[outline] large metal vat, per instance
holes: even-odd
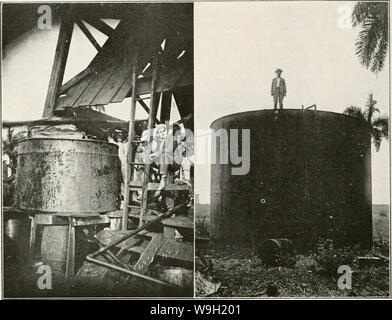
[[[15,193],[15,207],[25,210],[31,210],[36,212],[61,213],[99,213],[111,211],[118,209],[121,178],[120,166],[117,145],[105,142],[91,140],[48,138],[33,138],[23,140],[18,143],[18,162]]]
[[[369,129],[365,121],[341,114],[319,111],[283,109],[277,113],[272,110],[252,111],[225,116],[212,123],[211,128],[215,130],[224,129],[250,129],[250,172],[245,175],[232,175],[231,169],[238,166],[231,163],[223,164],[212,164],[211,171],[211,228],[212,238],[221,242],[249,243],[253,241],[259,242],[271,238],[288,238],[304,246],[313,244],[319,236],[329,238],[342,245],[357,243],[370,247],[372,238],[371,193],[371,143]],[[230,150],[229,139],[223,149]],[[213,151],[219,155],[220,143]]]

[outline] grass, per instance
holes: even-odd
[[[290,258],[291,263],[285,266],[268,267],[256,256],[250,250],[233,246],[228,246],[215,250],[209,249],[199,253],[212,261],[213,268],[208,275],[212,281],[221,283],[219,290],[212,296],[221,297],[260,297],[267,296],[266,291],[271,286],[277,289],[277,296],[282,297],[351,297],[355,296],[368,297],[386,297],[389,293],[389,268],[388,261],[380,260],[376,266],[373,262],[365,266],[359,262],[358,257],[363,255],[376,254],[388,247],[388,243],[375,244],[375,249],[368,251],[353,248],[346,254],[338,254],[326,245],[323,250],[317,248],[304,254],[293,254]],[[342,290],[338,288],[337,283],[338,279],[341,275],[336,272],[335,266],[343,256],[345,263],[349,262],[353,269],[351,290]]]

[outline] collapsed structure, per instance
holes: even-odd
[[[186,185],[177,183],[175,175],[166,185],[164,199],[171,198],[172,202],[163,211],[151,202],[151,193],[159,183],[152,182],[150,163],[138,163],[135,159],[135,151],[140,143],[142,129],[152,129],[157,123],[170,123],[172,104],[177,106],[181,119],[178,123],[193,131],[193,4],[73,4],[60,6],[61,24],[49,86],[42,119],[27,125],[75,123],[79,129],[89,131],[95,139],[48,137],[29,137],[19,142],[14,205],[3,210],[8,213],[9,221],[30,217],[30,258],[51,265],[53,270],[69,279],[80,278],[84,281],[96,273],[94,269],[105,267],[98,283],[111,271],[124,275],[140,282],[154,285],[149,292],[143,292],[143,284],[131,293],[138,295],[193,295],[193,222],[191,181]],[[73,30],[76,23],[98,52],[87,68],[63,85],[63,77]],[[130,96],[130,121],[126,122],[107,116],[86,118],[86,108],[120,102]],[[121,177],[117,146],[106,139],[125,133],[128,139],[125,176]],[[102,48],[88,29],[87,24],[109,37]],[[136,107],[142,107],[147,113],[147,120],[141,124],[135,120]],[[82,239],[95,244],[95,249],[84,254],[77,249],[84,244]],[[141,181],[134,181],[135,166],[143,167],[144,177]],[[101,19],[114,19],[121,20],[114,29]],[[125,278],[122,289],[130,285]],[[124,186],[122,196],[119,189],[122,181]],[[7,41],[12,41],[12,34],[7,37]],[[134,196],[138,192],[140,199]]]

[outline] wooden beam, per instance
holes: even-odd
[[[75,21],[81,30],[89,40],[97,51],[99,52],[101,50],[101,46],[99,44],[95,39],[86,26],[83,22],[83,21],[79,19]]]
[[[150,109],[147,105],[143,100],[139,100],[140,99],[140,96],[138,95],[136,95],[137,100],[144,110],[149,114],[151,112],[149,111]],[[160,123],[158,119],[155,116],[154,122],[156,123]]]
[[[148,244],[146,248],[143,253],[142,252],[139,259],[136,263],[133,268],[133,270],[139,273],[143,274],[147,272],[148,268],[150,265],[154,260],[156,254],[159,250],[163,239],[163,235],[159,233],[156,233]]]
[[[114,29],[100,19],[98,18],[86,18],[88,17],[82,19],[85,21],[93,27],[104,34],[109,37],[113,34],[114,30]]]
[[[58,40],[56,48],[54,62],[52,68],[51,75],[44,108],[43,117],[49,117],[53,115],[58,97],[59,90],[62,84],[67,59],[73,30],[73,19],[71,14],[68,14],[62,22],[60,28]]]
[[[160,119],[161,123],[165,123],[165,121],[169,121],[170,119],[171,108],[172,98],[172,93],[171,91],[167,91],[162,93],[161,111],[160,115]]]

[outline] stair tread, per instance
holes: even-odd
[[[178,191],[187,190],[190,188],[185,184],[167,183],[165,190],[169,191],[173,191],[177,190]],[[158,189],[159,187],[159,183],[155,182],[149,182],[148,185],[148,190],[153,191],[159,190]],[[139,189],[143,188],[143,184],[141,183],[131,181],[129,184],[129,187],[132,188],[137,188]]]
[[[190,229],[194,229],[194,221],[191,219],[187,217],[181,216],[176,216],[174,217],[168,218],[163,220],[162,223],[164,226],[169,227],[173,227]]]
[[[193,263],[194,259],[194,252],[193,243],[181,242],[169,239],[164,239],[162,244],[156,255],[156,256],[167,259],[172,259],[182,261],[188,263]],[[126,249],[128,251],[139,255],[144,252],[146,248],[141,246],[134,246]]]

